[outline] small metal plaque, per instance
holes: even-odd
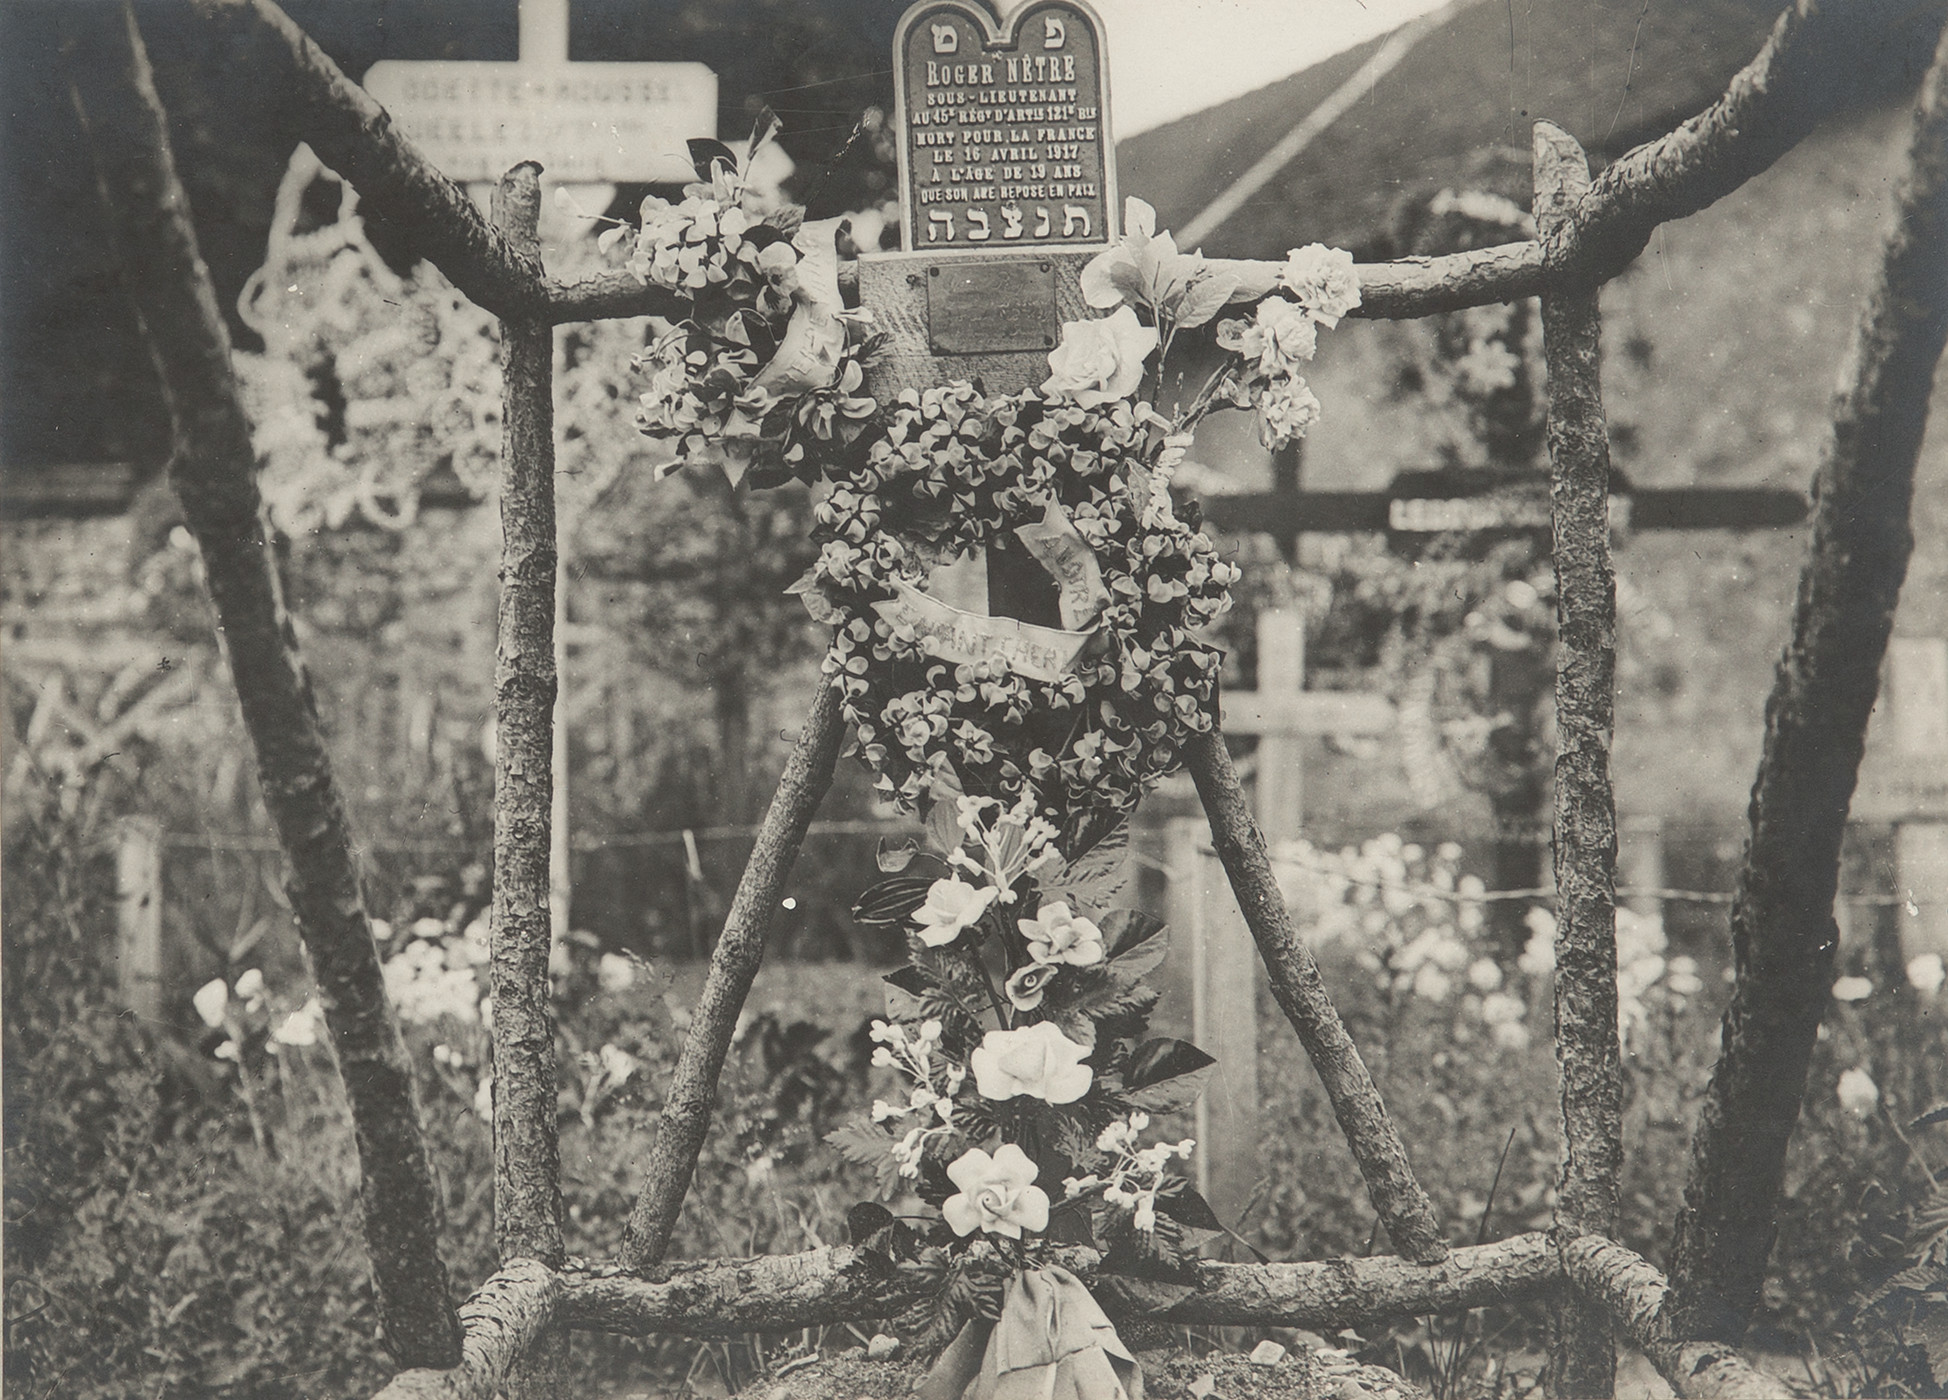
[[[1019,256],[1005,260],[973,262],[957,260],[929,265],[926,278],[930,349],[937,354],[989,354],[1046,351],[1056,346],[1059,329],[1055,271],[1051,259]]]

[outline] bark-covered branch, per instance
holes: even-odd
[[[1788,1141],[1800,1110],[1810,1053],[1828,997],[1837,933],[1833,914],[1841,842],[1884,655],[1913,542],[1909,522],[1915,469],[1948,320],[1948,45],[1946,34],[1922,89],[1909,160],[1876,286],[1859,322],[1816,483],[1812,546],[1801,576],[1791,631],[1768,702],[1766,734],[1749,810],[1751,832],[1730,915],[1737,979],[1722,1025],[1722,1051],[1699,1113],[1685,1198],[1673,1246],[1672,1279],[1682,1324],[1688,1336],[1736,1340],[1756,1303],[1773,1238]]]
[[[1630,1250],[1596,1234],[1570,1238],[1561,1248],[1561,1264],[1575,1290],[1614,1319],[1683,1400],[1770,1400],[1784,1392],[1779,1380],[1763,1375],[1724,1343],[1685,1341],[1672,1325],[1669,1286],[1657,1269]]]
[[[1900,28],[1912,21],[1918,8],[1908,0],[1797,0],[1778,20],[1761,51],[1733,79],[1715,104],[1659,139],[1633,149],[1606,168],[1581,201],[1575,217],[1542,237],[1549,274],[1600,282],[1618,275],[1640,254],[1658,224],[1698,213],[1767,169],[1831,114],[1849,86],[1842,78],[1887,62],[1886,47]]]
[[[716,947],[660,1113],[641,1188],[626,1229],[620,1258],[626,1267],[638,1271],[660,1264],[688,1191],[714,1108],[718,1082],[737,1021],[762,958],[785,882],[833,775],[844,727],[838,689],[823,681],[759,830]]]
[[[1530,241],[1500,245],[1463,253],[1355,265],[1363,300],[1349,315],[1373,319],[1409,319],[1539,295],[1545,284],[1546,274],[1542,244]],[[1263,260],[1207,259],[1209,266],[1239,278],[1232,301],[1258,300],[1274,290],[1282,264]]]
[[[1800,0],[1781,17],[1762,49],[1711,107],[1670,133],[1634,149],[1606,168],[1580,198],[1574,212],[1535,242],[1509,244],[1451,256],[1359,265],[1363,304],[1349,314],[1368,318],[1407,319],[1538,295],[1550,284],[1600,284],[1618,275],[1640,254],[1657,225],[1699,212],[1769,167],[1831,113],[1848,85],[1836,77],[1885,61],[1885,51],[1916,15],[1916,7],[1901,0],[1868,0],[1850,4],[1824,0]],[[1213,259],[1213,264],[1241,278],[1236,300],[1261,298],[1275,287],[1277,263]]]
[[[1273,873],[1264,842],[1220,733],[1214,730],[1187,743],[1184,753],[1212,830],[1214,846],[1269,973],[1271,988],[1309,1055],[1364,1178],[1372,1204],[1401,1254],[1426,1265],[1441,1260],[1448,1251],[1428,1196],[1415,1177],[1401,1141],[1370,1074],[1326,990],[1316,961],[1297,933]]]
[[[269,0],[190,0],[212,42],[226,50],[226,68],[282,98],[300,135],[326,165],[352,183],[368,211],[413,232],[413,252],[434,262],[454,285],[482,308],[502,317],[547,315],[541,262],[532,252],[514,245],[484,219],[463,188],[435,168],[364,89],[346,77],[308,35]]]
[[[557,685],[553,638],[557,560],[552,413],[552,326],[543,319],[503,320],[504,429],[500,497],[503,534],[495,678],[496,695],[492,986],[494,1005],[494,1194],[497,1255],[503,1261],[526,1255],[557,1267],[563,1258],[557,1129],[558,1087],[548,964],[552,933],[549,903],[553,709]],[[495,192],[495,220],[514,247],[534,248],[540,200],[538,165],[525,163],[508,172]]]
[[[1548,390],[1547,437],[1551,460],[1552,555],[1557,587],[1558,638],[1555,694],[1558,736],[1554,792],[1554,867],[1558,899],[1555,1010],[1563,1153],[1555,1226],[1577,1234],[1616,1234],[1621,1158],[1621,1084],[1614,905],[1616,826],[1609,762],[1614,719],[1615,589],[1609,546],[1609,454],[1600,378],[1601,337],[1597,282],[1577,286],[1553,284],[1540,301]],[[1615,1385],[1615,1352],[1606,1314],[1568,1297],[1554,1311],[1545,1390],[1554,1396],[1607,1396]],[[1571,135],[1548,122],[1534,124],[1534,209],[1545,239],[1562,226],[1589,186],[1588,160]]]
[[[845,1245],[791,1255],[670,1265],[653,1281],[614,1268],[571,1270],[559,1317],[568,1326],[632,1335],[668,1332],[704,1338],[892,1317],[927,1299],[929,1285],[910,1275],[894,1273]],[[1259,1265],[1199,1263],[1196,1290],[1163,1312],[1145,1314],[1155,1320],[1188,1325],[1295,1326],[1331,1331],[1384,1318],[1461,1310],[1536,1297],[1560,1282],[1560,1264],[1546,1237],[1537,1232],[1486,1245],[1456,1249],[1440,1263],[1422,1265],[1393,1256]],[[1058,1250],[1059,1262],[1093,1285],[1099,1257],[1093,1249]],[[1102,1287],[1098,1298],[1112,1315],[1131,1315],[1112,1288]]]
[[[311,964],[352,1111],[360,1163],[360,1203],[385,1344],[401,1364],[451,1365],[459,1355],[460,1336],[438,1247],[442,1210],[420,1128],[411,1065],[385,991],[342,804],[308,676],[285,609],[256,481],[253,446],[232,375],[228,334],[193,229],[141,37],[128,8],[75,7],[66,47],[73,97],[88,137],[129,293],[169,400],[175,438],[169,474],[202,557],[224,648],[257,760],[264,801],[289,864],[288,897]]]
[[[563,1293],[562,1277],[535,1259],[514,1259],[503,1266],[459,1309],[464,1335],[459,1364],[451,1369],[414,1369],[401,1372],[375,1396],[375,1400],[491,1400],[500,1394],[517,1365],[550,1326]]]

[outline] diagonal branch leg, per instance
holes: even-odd
[[[1700,1110],[1671,1264],[1676,1315],[1687,1337],[1735,1341],[1758,1299],[1774,1234],[1787,1145],[1800,1110],[1809,1058],[1829,993],[1837,932],[1833,914],[1841,840],[1912,542],[1910,518],[1914,478],[1936,368],[1948,330],[1948,36],[1944,36],[1921,92],[1909,161],[1874,292],[1861,316],[1817,479],[1811,553],[1802,572],[1791,632],[1767,705],[1767,730],[1750,804],[1750,836],[1730,915],[1737,980],[1722,1025],[1722,1051]]]
[[[1415,1178],[1405,1150],[1369,1072],[1325,988],[1316,960],[1297,934],[1270,865],[1266,847],[1220,733],[1214,729],[1186,744],[1185,755],[1211,826],[1213,842],[1268,971],[1273,993],[1296,1031],[1324,1085],[1338,1121],[1364,1177],[1372,1204],[1401,1253],[1418,1263],[1435,1263],[1446,1257],[1447,1248],[1428,1196]]]
[[[1552,554],[1557,580],[1558,623],[1554,845],[1558,907],[1555,1003],[1564,1156],[1555,1222],[1562,1231],[1610,1236],[1616,1233],[1621,1155],[1621,1060],[1618,1033],[1614,889],[1617,839],[1609,756],[1614,725],[1615,589],[1609,546],[1609,452],[1600,381],[1601,336],[1597,285],[1551,289],[1542,299],[1542,325],[1548,376],[1548,439],[1552,468]],[[1570,1296],[1555,1308],[1545,1388],[1549,1395],[1591,1397],[1613,1394],[1616,1358],[1608,1315],[1589,1301]],[[1544,238],[1564,222],[1589,186],[1588,163],[1575,139],[1548,122],[1534,127],[1534,209]]]
[[[660,1264],[690,1185],[714,1108],[717,1086],[736,1023],[759,966],[783,888],[811,821],[831,782],[844,728],[838,688],[823,682],[761,826],[720,937],[661,1111],[642,1187],[628,1223],[620,1257],[624,1267],[640,1272]]]
[[[85,127],[134,305],[169,399],[176,441],[169,472],[190,530],[198,543],[245,723],[256,753],[264,800],[290,867],[289,897],[317,984],[354,1118],[360,1163],[362,1216],[386,1347],[401,1364],[445,1367],[460,1360],[460,1335],[437,1245],[443,1213],[420,1128],[411,1065],[384,988],[345,817],[306,670],[285,609],[255,477],[254,451],[232,377],[228,334],[197,244],[144,47],[129,8],[75,7],[66,48],[73,97]]]

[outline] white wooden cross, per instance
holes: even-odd
[[[1187,817],[1169,823],[1170,923],[1176,944],[1157,975],[1163,994],[1153,1025],[1160,1033],[1184,1035],[1219,1061],[1197,1108],[1198,1186],[1227,1225],[1239,1222],[1262,1171],[1258,1148],[1261,1132],[1256,1002],[1262,964],[1221,865],[1211,850],[1209,826],[1203,817]],[[1255,815],[1269,845],[1296,838],[1302,829],[1304,742],[1322,736],[1376,736],[1394,729],[1394,706],[1384,695],[1304,690],[1304,620],[1295,609],[1271,609],[1257,618],[1258,689],[1223,694],[1222,727],[1225,733],[1258,736]]]
[[[678,182],[694,178],[686,141],[716,135],[717,79],[703,63],[569,62],[569,0],[519,0],[519,61],[382,60],[367,70],[364,85],[429,159],[447,175],[460,182],[493,182],[521,160],[538,160],[556,182]]]

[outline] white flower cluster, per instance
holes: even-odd
[[[1065,1180],[1066,1195],[1071,1199],[1099,1190],[1105,1203],[1131,1211],[1133,1228],[1147,1233],[1155,1229],[1157,1195],[1165,1183],[1166,1166],[1174,1157],[1188,1160],[1196,1145],[1194,1139],[1186,1138],[1175,1144],[1159,1142],[1147,1148],[1139,1148],[1140,1134],[1150,1126],[1149,1114],[1137,1111],[1104,1127],[1095,1146],[1115,1159],[1105,1174],[1093,1173]]]
[[[404,1022],[426,1025],[447,1016],[467,1025],[482,1020],[483,995],[476,970],[492,958],[484,920],[477,920],[459,935],[448,935],[446,925],[435,919],[423,919],[414,924],[403,946],[386,959],[382,969],[387,993]]]
[[[1245,357],[1247,374],[1231,388],[1232,402],[1256,410],[1261,442],[1273,451],[1303,436],[1320,417],[1320,404],[1300,372],[1316,353],[1318,326],[1335,327],[1345,314],[1360,304],[1359,282],[1350,253],[1317,244],[1291,250],[1277,277],[1278,287],[1292,298],[1272,296],[1259,303],[1252,321],[1231,320],[1220,322],[1217,339],[1221,346]]]
[[[1053,824],[1038,815],[1033,789],[1025,789],[1013,807],[1005,809],[997,799],[962,796],[956,799],[963,844],[949,856],[950,863],[988,881],[996,890],[1001,903],[1014,903],[1013,884],[1022,876],[1039,876],[1061,859],[1053,844],[1058,832]]]
[[[917,1179],[928,1139],[953,1132],[953,1098],[966,1078],[966,1071],[938,1053],[943,1027],[937,1018],[923,1021],[911,1035],[902,1023],[873,1020],[869,1036],[877,1045],[870,1062],[876,1067],[897,1069],[916,1081],[905,1106],[875,1099],[870,1113],[875,1124],[918,1114],[919,1120],[891,1150],[902,1176]]]

